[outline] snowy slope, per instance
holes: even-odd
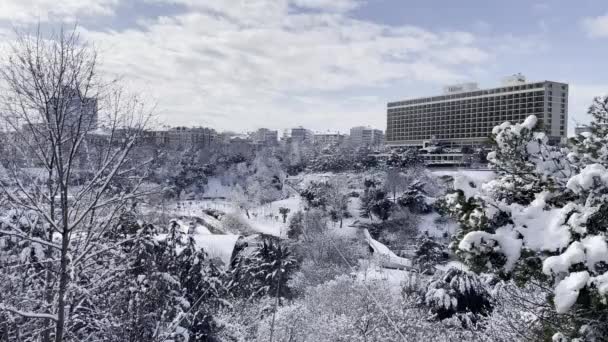
[[[382,267],[399,269],[408,268],[412,267],[412,261],[406,258],[399,257],[391,251],[388,247],[372,238],[368,231],[364,230],[365,237],[370,247],[374,250],[373,257]]]

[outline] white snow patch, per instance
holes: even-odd
[[[193,234],[192,237],[197,247],[201,248],[208,254],[209,258],[217,258],[221,260],[225,267],[229,267],[232,255],[236,242],[242,236],[238,235],[213,235]]]
[[[581,272],[576,272],[572,273],[558,283],[555,289],[555,296],[554,300],[557,313],[566,313],[575,303],[578,297],[580,291],[587,283],[589,279],[589,273],[585,271]]]
[[[556,256],[552,256],[546,259],[543,264],[543,273],[550,275],[558,275],[563,273],[567,273],[571,265],[584,262],[585,260],[585,255],[584,246],[580,242],[576,241],[569,245],[565,252],[560,255]]]
[[[597,182],[601,183],[604,187],[608,185],[608,172],[604,166],[600,164],[592,164],[586,166],[580,173],[570,178],[567,183],[567,187],[578,194],[582,191],[589,190],[595,187]]]
[[[481,231],[474,231],[469,233],[459,242],[459,249],[475,253],[474,252],[481,247],[481,249],[490,248],[495,250],[495,251],[503,253],[507,259],[504,269],[511,270],[521,255],[522,240],[517,238],[517,231],[512,230],[510,226],[507,226],[497,229],[495,234]]]

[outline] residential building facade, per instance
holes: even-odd
[[[337,133],[315,133],[313,138],[314,144],[323,145],[337,145],[341,144],[345,141],[347,136],[345,134]]]
[[[385,139],[383,131],[381,130],[363,126],[358,126],[350,129],[350,143],[355,146],[379,146],[384,144],[384,139]]]
[[[56,109],[63,116],[63,120],[62,124],[66,127],[78,127],[82,130],[91,131],[96,129],[98,125],[98,102],[96,98],[88,97],[84,96],[79,89],[70,89],[66,88],[61,94],[60,96],[51,98],[48,102],[51,114],[50,120],[54,122],[58,118],[53,114]]]
[[[211,146],[216,142],[217,136],[216,131],[210,128],[202,127],[175,127],[173,128],[158,130],[149,130],[144,132],[143,137],[144,143],[159,146],[165,146],[175,148],[181,147],[188,148],[193,147],[202,148]]]
[[[291,142],[311,142],[312,140],[313,135],[311,131],[305,128],[301,127],[296,127],[298,128],[292,128],[291,131]]]
[[[251,134],[253,142],[257,145],[266,146],[273,146],[278,144],[278,131],[265,128],[261,128]]]
[[[424,146],[428,143],[449,146],[472,146],[488,144],[493,127],[507,121],[514,123],[521,122],[530,115],[537,116],[540,128],[544,130],[552,142],[564,141],[567,133],[568,111],[568,84],[550,81],[534,82],[526,82],[522,75],[515,75],[503,81],[503,86],[489,89],[478,89],[473,84],[459,85],[447,87],[443,95],[387,103],[387,119],[386,142],[388,146]]]

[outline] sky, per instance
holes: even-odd
[[[604,0],[521,0],[499,1],[475,0],[114,0],[0,0],[0,40],[11,39],[14,29],[28,29],[40,22],[44,28],[78,24],[83,40],[93,43],[100,53],[102,71],[108,75],[121,76],[128,87],[146,95],[157,107],[158,121],[166,125],[207,126],[220,130],[249,131],[262,127],[281,130],[301,125],[316,131],[347,131],[351,126],[366,125],[383,129],[386,125],[386,102],[439,94],[444,85],[465,82],[478,82],[480,87],[498,86],[503,77],[520,72],[532,81],[548,80],[569,83],[569,132],[575,125],[588,122],[587,108],[594,96],[608,95],[608,69],[605,65],[608,52],[608,2]]]

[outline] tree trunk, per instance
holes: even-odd
[[[280,269],[279,271],[279,275],[277,289],[276,293],[276,297],[273,314],[271,325],[270,337],[269,341],[272,342],[273,340],[275,322],[275,318],[278,307],[280,294],[281,283],[281,279],[282,273]]]
[[[69,227],[69,220],[68,213],[69,209],[68,202],[68,191],[67,184],[61,184],[61,200],[62,232],[62,240],[60,266],[60,278],[59,282],[57,315],[55,338],[55,342],[62,342],[64,333],[65,321],[65,317],[66,295],[69,279],[68,269],[69,265],[68,255],[70,234]],[[59,172],[60,181],[62,182],[64,178],[63,174]]]
[[[65,322],[65,307],[66,303],[65,299],[69,277],[68,272],[68,256],[69,236],[66,225],[64,225],[64,232],[62,232],[62,247],[61,251],[60,274],[60,278],[58,296],[57,319],[55,337],[55,342],[62,342],[63,338]]]

